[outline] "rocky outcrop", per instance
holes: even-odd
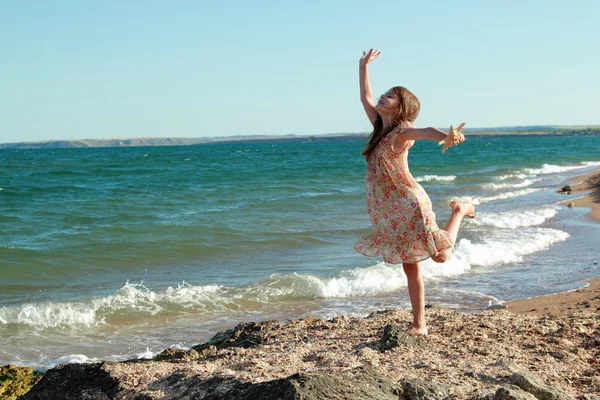
[[[549,386],[543,383],[538,377],[531,373],[526,371],[522,371],[513,374],[509,379],[510,383],[511,383],[525,391],[530,393],[540,400],[571,400],[572,398],[562,388]]]
[[[88,365],[64,365],[48,372],[39,384],[23,398],[28,400],[117,399],[147,400],[160,398],[161,400],[174,399],[246,400],[313,399],[350,399],[397,400],[402,392],[402,388],[370,366],[366,366],[350,370],[343,374],[303,373],[294,374],[286,378],[255,384],[241,382],[235,378],[218,376],[205,379],[176,372],[155,382],[154,389],[160,388],[160,395],[138,392],[124,383],[106,367],[109,363]],[[432,397],[414,397],[413,393],[425,393],[411,384],[410,387],[411,399]]]
[[[48,371],[23,399],[162,399],[283,399],[319,400],[324,399],[466,399],[477,400],[510,399],[595,399],[600,392],[600,377],[597,372],[600,358],[600,322],[596,313],[585,311],[574,314],[557,316],[514,314],[506,310],[488,310],[474,315],[438,308],[429,308],[427,313],[430,332],[429,336],[416,338],[406,334],[400,327],[412,318],[410,311],[402,310],[375,313],[366,317],[309,318],[285,322],[273,321],[240,324],[191,349],[167,349],[151,360],[62,365]]]
[[[119,383],[119,379],[111,374],[103,368],[105,363],[99,363],[97,364],[66,364],[58,366],[46,372],[41,380],[21,399],[63,399],[67,400],[82,399],[107,400],[116,398],[117,394],[121,395],[127,390]]]
[[[132,369],[113,368],[118,364],[138,364],[138,371],[152,369],[159,362],[144,362],[104,363],[82,365],[78,364],[66,364],[48,371],[37,385],[21,399],[26,400],[68,400],[83,399],[106,400],[113,399],[126,400],[183,399],[230,400],[282,400],[286,399],[319,400],[341,399],[358,400],[441,400],[454,398],[455,388],[431,379],[405,379],[395,382],[371,366],[366,365],[348,370],[343,373],[305,372],[294,374],[285,378],[257,383],[243,382],[234,377],[220,375],[205,377],[186,373],[180,369],[158,378],[148,384],[142,384],[141,380],[131,376]],[[572,398],[559,387],[548,386],[530,372],[514,373],[508,380],[495,379],[498,388],[493,394],[472,396],[472,399],[485,400],[567,400]]]

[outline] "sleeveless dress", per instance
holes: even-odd
[[[406,141],[403,149],[393,149],[393,143],[399,134],[414,126],[409,122],[404,122],[382,139],[371,155],[368,162],[365,183],[368,211],[373,228],[373,232],[359,240],[354,246],[357,251],[369,257],[382,255],[385,262],[393,264],[406,263],[415,263],[426,259],[454,245],[447,231],[441,230],[437,225],[431,202],[425,191],[414,179],[408,169],[408,152],[415,141]]]

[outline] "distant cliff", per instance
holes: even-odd
[[[338,134],[322,135],[300,136],[293,135],[277,136],[244,136],[201,138],[138,138],[116,139],[94,139],[72,140],[58,140],[34,142],[26,142],[8,143],[0,144],[0,149],[31,149],[74,148],[118,147],[161,146],[177,146],[211,144],[222,143],[257,143],[300,142],[320,142],[343,141],[361,141],[365,139],[367,134],[356,134]]]
[[[225,143],[271,143],[294,142],[298,143],[315,142],[356,141],[364,141],[370,133],[333,133],[335,134],[311,135],[259,135],[201,138],[133,138],[65,140],[56,140],[33,142],[0,143],[0,149],[35,149],[80,148],[111,147],[167,146],[180,146]],[[558,135],[581,136],[600,136],[600,126],[595,126],[529,126],[465,129],[465,134],[469,136],[490,135],[498,136],[515,135]]]

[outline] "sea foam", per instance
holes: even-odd
[[[502,184],[491,183],[483,184],[482,186],[487,189],[497,190],[499,189],[520,188],[530,186],[539,180],[527,179],[523,181],[518,183],[500,183]]]
[[[523,190],[505,192],[492,196],[465,196],[454,198],[452,200],[472,203],[476,205],[487,203],[492,201],[499,200],[526,195],[538,191],[542,189],[538,188],[528,188]]]
[[[477,213],[477,218],[467,221],[471,224],[479,226],[490,226],[500,228],[513,228],[535,226],[540,225],[557,214],[558,210],[558,206],[548,206],[539,209],[518,211],[500,212],[496,213],[492,212],[481,212]]]
[[[437,175],[427,175],[420,177],[416,177],[415,180],[419,182],[423,181],[426,182],[436,181],[437,182],[451,182],[453,181],[458,177],[454,175],[441,176]]]
[[[89,327],[102,323],[110,323],[112,316],[127,314],[129,320],[164,313],[207,313],[259,309],[266,305],[274,305],[290,300],[298,301],[320,298],[347,298],[378,295],[395,292],[408,284],[401,265],[394,265],[378,262],[371,266],[344,270],[332,278],[310,274],[273,274],[267,279],[245,287],[229,288],[214,285],[196,286],[184,282],[176,287],[170,287],[164,290],[153,291],[141,284],[127,283],[114,294],[102,298],[78,302],[66,302],[30,303],[12,308],[3,307],[0,311],[0,318],[3,324],[10,323],[23,324],[38,329],[61,327]],[[521,223],[519,230],[507,229],[488,231],[484,237],[471,240],[463,239],[457,244],[452,258],[444,264],[438,264],[429,259],[422,263],[422,272],[425,280],[460,275],[475,267],[491,267],[522,261],[524,256],[546,249],[553,243],[565,240],[569,235],[565,232],[555,229],[528,227],[554,214],[556,209],[528,213],[528,222]],[[513,216],[506,213],[500,216],[484,216],[483,223],[494,221],[503,227],[512,228]]]

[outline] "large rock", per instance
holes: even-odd
[[[39,382],[25,395],[20,399],[27,400],[73,400],[77,399],[106,400],[115,399],[118,392],[124,391],[117,378],[113,377],[103,367],[105,363],[98,363],[96,364],[63,364],[47,371]]]
[[[413,379],[409,380],[402,381],[402,399],[411,400],[441,400],[449,398],[453,391],[449,386],[431,381],[426,381],[418,379]]]
[[[233,328],[216,334],[213,338],[202,344],[193,347],[194,350],[201,354],[205,352],[205,350],[210,348],[219,349],[233,347],[241,347],[246,348],[258,346],[266,341],[265,337],[265,333],[273,329],[278,323],[274,321],[259,322],[261,323],[252,322],[239,324]]]
[[[490,399],[491,400],[538,400],[534,395],[521,389],[521,388],[511,385],[505,385],[507,386],[500,387]]]
[[[181,372],[174,373],[156,381],[150,385],[150,391],[125,385],[119,378],[110,373],[111,368],[107,368],[111,363],[97,364],[65,364],[48,371],[36,386],[22,398],[26,400],[73,400],[78,399],[101,400],[117,399],[121,400],[186,399],[213,400],[292,400],[296,399],[309,400],[349,399],[358,400],[399,400],[402,390],[395,383],[369,366],[365,366],[350,370],[342,374],[300,373],[284,378],[256,384],[241,382],[231,377],[214,377],[204,378],[197,375],[187,375]]]
[[[571,400],[574,398],[566,393],[562,388],[549,386],[545,384],[542,380],[531,372],[521,371],[522,372],[517,372],[510,376],[509,382],[534,395],[538,400]]]
[[[333,374],[303,373],[295,374],[289,377],[256,385],[247,390],[244,396],[236,398],[242,400],[293,400],[297,399],[310,400],[348,399],[363,400],[398,400],[402,391],[392,381],[369,366],[363,366],[338,375]]]

